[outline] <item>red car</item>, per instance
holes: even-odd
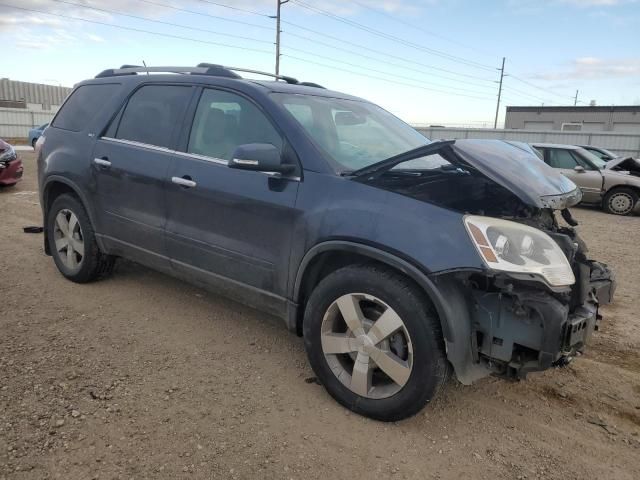
[[[11,145],[0,139],[0,187],[5,186],[11,186],[16,184],[21,178],[23,174],[23,167],[21,159],[18,156],[15,150]]]

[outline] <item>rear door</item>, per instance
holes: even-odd
[[[579,187],[583,193],[583,201],[589,203],[596,203],[601,200],[602,180],[602,176],[599,170],[595,169],[590,165],[582,161],[579,156],[570,150],[559,148],[545,148],[545,162],[562,173],[575,183]],[[582,170],[576,170],[576,167],[582,167]]]
[[[169,268],[164,245],[164,230],[167,214],[166,186],[168,170],[175,155],[174,150],[176,138],[187,107],[195,88],[191,86],[178,85],[150,84],[137,88],[102,137],[97,140],[93,156],[93,170],[102,219],[100,234],[110,252],[132,258],[152,266]]]
[[[287,151],[285,140],[258,105],[238,93],[211,88],[204,88],[194,109],[192,127],[184,132],[184,152],[172,161],[169,176],[172,180],[168,190],[167,248],[175,271],[225,290],[227,294],[242,297],[243,302],[280,313],[286,293],[287,275],[293,227],[297,214],[295,208],[300,172],[290,178],[277,178],[261,172],[232,169],[226,166],[236,146],[251,143],[271,143],[283,151]]]

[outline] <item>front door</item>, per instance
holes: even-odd
[[[156,267],[169,267],[164,246],[164,230],[167,214],[166,188],[168,171],[175,154],[172,149],[188,103],[194,90],[192,86],[154,85],[143,86],[135,91],[103,136],[97,139],[93,154],[93,168],[100,215],[100,229],[99,234],[110,252],[128,257]]]
[[[290,178],[275,178],[262,172],[231,169],[227,165],[236,146],[251,143],[270,143],[284,151],[285,140],[258,106],[244,96],[228,91],[204,88],[197,104],[183,153],[172,162],[169,175],[172,181],[168,189],[168,219],[166,227],[167,248],[174,268],[178,273],[195,277],[248,303],[280,313],[286,294],[287,274],[293,227],[297,217],[295,205],[301,172]]]
[[[545,160],[550,166],[559,170],[564,175],[574,182],[581,190],[583,194],[583,201],[586,203],[599,203],[601,200],[602,184],[602,176],[599,170],[595,169],[591,166],[581,160],[579,156],[570,150],[558,148],[547,148],[545,154]]]

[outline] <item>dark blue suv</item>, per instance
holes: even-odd
[[[465,140],[432,142],[386,111],[366,101],[285,76],[266,82],[240,78],[236,71],[261,73],[202,63],[197,67],[134,67],[107,70],[77,85],[53,120],[38,148],[39,186],[45,226],[45,249],[65,277],[82,284],[110,272],[117,257],[126,258],[224,294],[283,319],[289,330],[303,336],[310,362],[319,380],[337,401],[360,414],[383,420],[396,420],[415,414],[437,393],[452,371],[464,385],[489,374],[513,379],[566,362],[583,349],[599,319],[598,306],[611,300],[615,285],[607,265],[588,259],[568,208],[581,200],[575,185],[524,150],[500,141]]]

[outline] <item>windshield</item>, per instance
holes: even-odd
[[[273,97],[290,113],[312,139],[324,152],[338,172],[354,171],[429,143],[429,140],[410,126],[376,105],[367,102],[317,96],[275,93]]]
[[[578,148],[578,150],[582,156],[592,163],[596,167],[599,169],[604,169],[607,162],[603,160],[599,157],[591,152],[583,148]]]

